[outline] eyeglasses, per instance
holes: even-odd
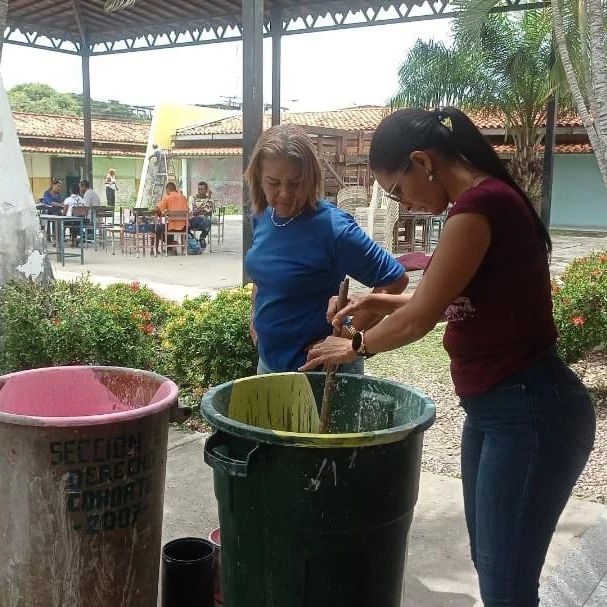
[[[386,192],[387,197],[398,202],[402,201],[401,200],[401,192],[400,187],[396,181]]]

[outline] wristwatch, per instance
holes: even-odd
[[[343,319],[342,323],[342,327],[347,333],[350,338],[351,339],[357,331],[357,330],[352,323],[353,318],[351,317],[353,316],[348,316]]]
[[[364,339],[364,329],[359,331],[355,331],[352,337],[352,348],[358,356],[362,356],[368,358],[372,356],[372,354],[368,352],[365,346]]]

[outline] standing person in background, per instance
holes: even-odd
[[[251,325],[251,335],[259,350],[258,373],[294,371],[305,362],[307,349],[333,332],[325,314],[329,298],[337,293],[341,282],[347,275],[380,293],[401,293],[408,282],[403,266],[367,236],[350,215],[320,197],[323,183],[321,166],[312,142],[303,129],[292,125],[279,125],[266,130],[258,141],[246,173],[254,210],[252,246],[246,254],[245,265],[254,283]],[[368,328],[382,318],[373,314],[356,314],[352,323],[358,328]],[[363,373],[363,359],[349,360],[341,372]]]
[[[118,187],[116,180],[116,172],[114,168],[110,168],[107,175],[105,179],[106,201],[108,206],[113,207],[115,206],[116,198],[116,194]]]
[[[197,193],[191,197],[191,207],[190,230],[200,230],[200,234],[199,241],[202,249],[206,250],[206,238],[210,231],[212,216],[214,212],[214,203],[212,199],[212,193],[207,183],[201,180],[198,184]]]
[[[526,195],[473,122],[455,107],[430,112],[411,108],[394,112],[382,121],[373,137],[368,159],[380,185],[408,211],[426,210],[438,215],[448,210],[448,218],[428,268],[413,295],[364,295],[337,312],[332,300],[327,314],[339,328],[345,315],[368,313],[388,316],[369,331],[356,331],[351,340],[330,337],[310,349],[304,371],[326,363],[344,363],[362,355],[389,351],[414,342],[426,335],[444,316],[448,320],[443,343],[449,355],[454,386],[466,415],[461,444],[461,471],[465,511],[473,562],[478,574],[484,607],[538,607],[540,574],[557,522],[589,457],[595,438],[595,415],[591,399],[582,382],[560,358],[556,349],[557,332],[553,320],[548,258],[552,239]]]

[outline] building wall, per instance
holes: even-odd
[[[560,154],[555,156],[553,191],[551,210],[551,228],[568,227],[583,229],[607,229],[607,196],[594,154]]]
[[[51,165],[50,156],[39,154],[29,154],[24,154],[24,159],[34,198],[36,200],[40,199],[45,191],[50,187],[51,176]]]
[[[78,182],[84,175],[84,158],[75,156],[53,156],[46,154],[35,154],[25,153],[24,157],[27,170],[35,200],[39,199],[50,186],[51,178],[60,178],[63,182],[63,193],[68,194],[71,183]],[[119,189],[117,195],[117,204],[132,205],[137,193],[144,158],[93,156],[93,188],[99,195],[103,204],[106,202],[104,181],[110,167],[116,169],[116,176]]]
[[[188,190],[191,194],[196,192],[198,182],[203,181],[207,182],[213,193],[214,200],[218,203],[242,206],[243,185],[242,176],[243,172],[241,156],[227,156],[225,157],[201,157],[188,159]]]
[[[143,166],[143,158],[108,157],[96,156],[93,160],[93,188],[99,195],[104,204],[106,200],[105,195],[105,178],[110,168],[116,169],[116,179],[118,187],[116,198],[116,203],[126,205],[133,206],[138,190],[141,173]]]

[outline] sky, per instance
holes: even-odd
[[[282,44],[282,105],[293,111],[319,111],[370,104],[383,104],[397,91],[398,69],[408,50],[418,38],[449,41],[450,20],[431,21],[356,28],[347,30],[284,36]],[[223,42],[217,44],[140,52],[91,58],[91,94],[95,100],[114,100],[134,105],[154,105],[160,103],[219,103],[230,97],[242,98],[242,47],[240,42]],[[80,58],[52,52],[5,44],[0,69],[6,90],[19,83],[32,82],[45,83],[62,92],[82,92]],[[267,39],[264,44],[264,101],[271,103],[271,43]]]

